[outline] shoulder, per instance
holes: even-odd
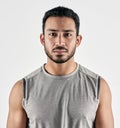
[[[40,75],[40,72],[41,74],[43,70],[42,69],[42,65],[41,67],[33,71],[24,77],[26,79],[30,79],[35,77],[39,75]]]
[[[89,78],[96,79],[98,79],[99,75],[91,70],[79,64],[79,72],[83,75]]]
[[[100,97],[98,109],[96,115],[96,122],[95,120],[96,127],[100,128],[102,127],[106,127],[113,128],[114,126],[114,121],[112,109],[112,97],[109,85],[108,84],[104,78],[101,78],[100,81]]]
[[[14,95],[18,94],[16,95],[20,94],[17,92],[21,92],[21,91],[23,84],[23,80],[18,80],[13,86],[11,90],[10,94],[11,96],[14,92]]]
[[[107,102],[111,103],[112,97],[111,91],[109,86],[107,82],[104,78],[101,77],[100,82],[100,105],[104,104],[105,103],[106,105]]]
[[[22,89],[23,91],[23,80],[20,80],[16,82],[13,86],[10,93],[9,98],[9,102],[10,106],[12,106],[14,108],[22,107],[22,103],[23,93]]]
[[[26,125],[26,120],[27,118],[26,113],[23,108],[22,103],[23,94],[22,91],[23,82],[24,81],[20,80],[16,82],[12,88],[10,93],[9,100],[9,109],[7,123],[7,127],[11,127],[11,128],[15,126],[18,127],[25,127]]]

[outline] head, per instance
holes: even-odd
[[[78,47],[80,43],[82,38],[81,37],[79,34],[79,18],[77,14],[71,9],[64,7],[59,7],[61,6],[57,7],[47,11],[44,16],[43,19],[43,27],[42,25],[43,32],[40,37],[41,43],[43,44],[44,48],[49,60],[56,63],[64,63],[73,58],[77,45]]]
[[[44,32],[45,24],[47,19],[50,17],[68,17],[74,20],[76,29],[76,35],[79,35],[79,29],[80,23],[79,16],[76,14],[78,13],[76,13],[71,9],[64,7],[59,6],[57,7],[56,7],[52,9],[47,11],[44,16],[43,18],[42,25],[42,30],[44,34]]]

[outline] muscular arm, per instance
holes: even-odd
[[[26,119],[26,114],[22,106],[23,91],[21,90],[23,90],[22,87],[23,89],[22,84],[23,86],[22,81],[18,81],[13,87],[10,94],[9,99],[9,110],[7,124],[7,128],[26,128],[26,123],[27,117]]]
[[[95,123],[96,127],[94,128],[114,128],[114,124],[112,111],[111,102],[111,93],[108,85],[104,79],[101,79],[100,92],[100,101],[98,109],[96,116],[96,121]]]

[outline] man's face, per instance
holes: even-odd
[[[44,36],[43,33],[40,37],[41,41],[44,46],[45,51],[49,59],[56,63],[64,63],[69,60],[73,58],[76,48],[79,44],[81,40],[81,38],[80,36],[76,36],[76,30],[74,20],[70,18],[66,17],[49,17],[46,21],[45,25]]]

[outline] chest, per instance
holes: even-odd
[[[57,84],[51,83],[52,86],[42,85],[41,84],[41,88],[36,88],[32,89],[29,93],[29,97],[27,101],[27,103],[25,107],[26,112],[29,118],[29,119],[46,120],[52,120],[56,119],[57,120],[61,120],[65,118],[75,120],[75,119],[79,120],[88,119],[93,121],[95,119],[96,109],[97,111],[98,102],[94,97],[94,92],[89,91],[87,90],[91,88],[90,87],[88,88],[85,86],[89,86],[84,84],[84,87],[83,84],[82,85],[80,81],[75,82],[72,82],[56,83]],[[37,87],[40,86],[40,85],[37,85]]]

